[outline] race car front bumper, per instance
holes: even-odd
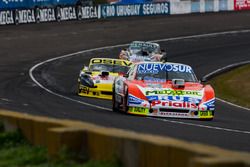
[[[167,101],[163,103],[161,103],[165,105],[158,104],[153,106],[153,102],[149,103],[149,101],[140,99],[139,101],[137,98],[137,101],[132,101],[128,102],[128,112],[129,114],[133,114],[147,116],[163,117],[178,118],[202,119],[213,119],[214,115],[214,111],[213,109],[204,107],[204,105],[202,105],[202,107],[195,106],[193,103],[193,107],[192,109],[191,105],[185,102],[178,102],[179,105],[173,106],[169,106],[166,104],[174,104],[174,102],[170,103],[172,102]]]
[[[187,110],[183,110],[166,108],[156,109],[152,109],[145,107],[128,106],[128,113],[131,114],[147,116],[161,117],[180,118],[200,119],[212,119],[214,116],[214,111],[208,110],[204,111],[196,110],[198,111]]]
[[[94,97],[96,98],[107,99],[111,100],[112,98],[112,84],[96,84],[94,88],[92,88],[85,86],[81,84],[79,84],[78,93],[79,96]]]

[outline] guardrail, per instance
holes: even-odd
[[[33,23],[48,22],[55,21],[74,20],[97,19],[101,19],[113,17],[139,16],[160,15],[168,15],[181,14],[196,13],[213,12],[241,10],[250,10],[250,0],[170,0],[167,2],[152,3],[138,4],[133,4],[121,5],[117,4],[111,5],[107,4],[95,6],[83,6],[79,4],[69,6],[65,6],[66,2],[75,2],[75,0],[65,0],[59,3],[61,3],[65,1],[64,5],[57,6],[53,6],[53,4],[57,5],[56,3],[52,3],[46,7],[46,3],[42,6],[38,4],[35,6],[31,4],[31,7],[27,9],[17,5],[18,1],[11,1],[10,3],[17,9],[3,10],[7,8],[0,8],[0,25],[16,24]],[[8,0],[1,0],[4,1],[9,2]]]
[[[193,143],[186,142],[167,137],[154,136],[145,134],[141,134],[118,129],[101,127],[93,124],[76,121],[64,120],[42,117],[8,111],[0,110],[0,119],[4,122],[5,128],[8,131],[19,129],[32,144],[46,146],[51,157],[56,156],[59,150],[64,147],[81,154],[85,157],[95,160],[109,160],[116,157],[121,161],[124,167],[174,167],[227,167],[245,167],[250,166],[250,154],[241,152],[234,152],[225,150],[215,147]]]

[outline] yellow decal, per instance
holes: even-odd
[[[129,61],[116,59],[100,59],[94,58],[96,59],[91,59],[90,65],[91,64],[110,64],[124,66],[129,66],[133,64]]]
[[[147,115],[147,114],[149,110],[148,108],[138,107],[129,107],[128,113],[129,112],[130,113],[143,115]]]
[[[199,117],[202,118],[209,118],[213,117],[212,111],[199,111]]]

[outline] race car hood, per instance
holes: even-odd
[[[151,61],[151,56],[149,55],[146,56],[145,54],[144,56],[137,54],[132,54],[129,58],[130,61],[135,62],[150,61]]]
[[[171,81],[164,83],[148,83],[141,81],[135,81],[134,83],[135,85],[141,92],[146,98],[149,101],[158,101],[156,100],[165,101],[181,101],[185,102],[186,101],[194,103],[197,105],[201,102],[204,94],[204,89],[202,84],[198,83],[186,82],[184,87],[182,88],[175,89]]]
[[[113,84],[113,82],[116,76],[117,77],[118,75],[120,74],[116,73],[109,72],[109,75],[107,76],[101,76],[101,72],[92,72],[91,77],[94,83],[97,84]]]

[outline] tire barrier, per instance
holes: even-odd
[[[35,145],[47,146],[50,157],[55,157],[60,149],[64,147],[79,154],[83,154],[83,156],[93,160],[109,160],[117,157],[122,163],[124,167],[164,167],[179,167],[177,166],[186,167],[229,167],[250,167],[250,154],[242,152],[235,152],[226,150],[216,147],[194,143],[190,143],[168,137],[155,136],[111,128],[107,128],[92,124],[83,122],[66,120],[62,120],[37,116],[33,116],[26,114],[8,111],[0,110],[0,118],[4,125],[6,131],[11,131],[19,129],[30,142]]]

